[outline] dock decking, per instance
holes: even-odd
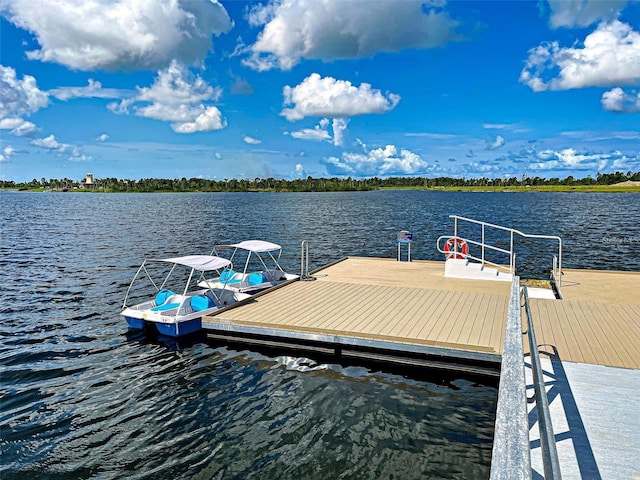
[[[399,349],[416,349],[433,354],[499,363],[504,334],[510,284],[506,282],[482,282],[443,277],[443,264],[439,262],[416,261],[409,263],[386,259],[351,257],[315,273],[316,281],[298,281],[260,297],[246,304],[203,319],[203,328],[210,330],[231,330],[296,337],[302,335],[320,339],[339,339],[343,344],[372,341]]]
[[[247,303],[203,319],[203,329],[222,332],[231,331],[259,335],[333,340],[345,342],[381,342],[397,349],[416,348],[439,355],[473,359],[499,363],[502,350],[510,285],[506,282],[444,278],[444,262],[423,261],[399,262],[392,259],[350,257],[316,272],[314,281],[298,281],[254,299]],[[563,281],[563,301],[531,298],[531,308],[539,344],[544,345],[563,360],[636,369],[640,369],[640,296],[636,293],[640,285],[640,273],[570,270],[566,269]]]

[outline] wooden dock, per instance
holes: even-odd
[[[506,282],[481,282],[443,277],[443,262],[416,261],[409,263],[387,259],[351,257],[314,273],[315,281],[298,281],[263,295],[243,305],[203,319],[203,328],[215,334],[235,333],[339,344],[343,354],[346,345],[400,352],[404,351],[450,359],[493,364],[491,368],[498,373],[505,326],[510,284]]]
[[[315,281],[297,281],[262,295],[244,304],[203,319],[203,328],[213,335],[225,336],[229,335],[315,341],[326,344],[355,345],[398,351],[406,350],[440,357],[494,363],[498,369],[501,357],[510,287],[508,282],[444,278],[444,262],[421,261],[399,262],[392,259],[350,257],[314,273]],[[530,299],[539,343],[556,352],[563,360],[640,369],[640,295],[635,293],[640,285],[640,273],[565,270],[562,292],[564,300]]]

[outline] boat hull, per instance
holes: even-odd
[[[197,318],[192,320],[174,323],[154,323],[159,333],[159,334],[176,338],[200,331],[202,328],[201,318]]]
[[[158,334],[175,338],[185,336],[200,331],[202,328],[202,322],[200,318],[174,323],[167,323],[157,322],[125,316],[125,319],[129,328],[136,330],[145,330],[153,326],[158,332]]]

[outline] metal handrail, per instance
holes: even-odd
[[[527,287],[523,285],[522,290],[524,298],[524,304],[527,317],[529,345],[531,360],[531,365],[540,437],[540,444],[541,448],[545,480],[560,480],[561,476],[559,462],[549,407],[549,404],[544,382],[544,377],[541,365],[529,303]]]
[[[531,465],[529,431],[526,392],[526,382],[523,347],[522,328],[522,314],[520,304],[519,276],[514,276],[512,281],[503,348],[492,454],[490,480],[531,480]]]
[[[441,248],[440,245],[441,240],[448,240],[452,238],[458,240],[464,240],[468,244],[477,245],[507,254],[511,253],[507,250],[505,250],[498,247],[494,247],[490,245],[484,245],[481,243],[465,238],[456,236],[442,235],[436,240],[436,247],[439,252],[453,257],[458,256],[464,257],[466,259],[476,260],[479,261],[483,264],[488,264],[498,268],[509,269],[504,265],[492,262],[483,258],[476,257],[469,253],[465,254],[455,252],[457,251],[457,244],[453,252],[448,252]]]
[[[514,237],[516,235],[525,238],[554,240],[558,240],[558,247],[557,264],[554,268],[554,280],[558,289],[561,289],[562,273],[562,239],[558,236],[533,234],[527,234],[515,229],[468,218],[457,215],[449,215],[449,218],[454,218],[454,238],[458,238],[458,220],[480,225],[482,228],[482,242],[471,242],[482,247],[482,254],[480,260],[483,263],[491,263],[485,260],[485,248],[496,250],[498,248],[485,244],[485,227],[493,228],[504,231],[510,232],[510,246],[509,250],[503,252],[509,254],[510,258],[509,270],[511,274],[515,274]],[[457,242],[455,248],[457,254]]]

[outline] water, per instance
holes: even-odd
[[[496,396],[495,385],[478,384],[468,379],[374,371],[364,366],[323,363],[278,352],[263,352],[209,343],[198,337],[184,343],[157,341],[128,331],[119,313],[124,292],[143,257],[209,253],[214,244],[260,237],[284,245],[283,264],[292,271],[298,271],[300,240],[310,240],[311,269],[347,255],[396,257],[396,231],[406,229],[414,232],[413,258],[442,260],[434,247],[436,237],[452,232],[448,214],[455,213],[539,233],[563,236],[565,267],[636,270],[640,269],[640,199],[639,195],[444,193],[415,191],[314,194],[59,194],[0,193],[0,283],[2,290],[0,333],[0,438],[2,478],[262,478],[364,478],[479,478],[488,477]],[[547,272],[523,252],[519,257],[525,270],[536,276]]]

